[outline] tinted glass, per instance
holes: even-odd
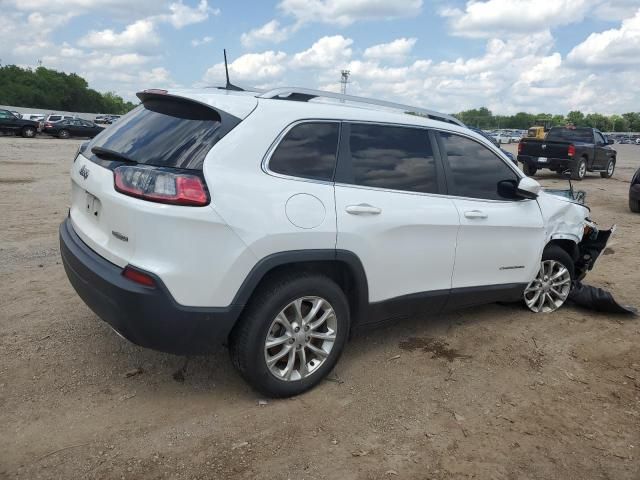
[[[13,117],[9,112],[0,110],[0,118],[13,118]]]
[[[274,172],[297,177],[330,181],[333,177],[333,173],[335,168],[338,142],[339,128],[338,123],[319,123],[306,123],[295,126],[289,131],[274,152],[269,162],[269,169]]]
[[[359,185],[415,192],[430,193],[438,193],[435,162],[427,131],[423,129],[379,125],[357,124],[351,124],[350,144],[353,172],[353,183]]]
[[[497,185],[502,180],[518,180],[516,173],[491,151],[480,143],[462,136],[441,132],[440,136],[443,142],[450,170],[449,180],[450,188],[450,194],[463,197],[486,199],[504,199],[498,194]]]
[[[573,129],[567,128],[551,128],[545,139],[552,141],[584,142],[589,143],[593,142],[593,134],[591,129],[587,128],[577,128]]]
[[[170,98],[164,99],[153,98],[145,101],[117,123],[97,136],[87,147],[89,153],[93,147],[100,147],[120,153],[141,164],[192,169],[201,169],[206,155],[215,143],[223,136],[220,115],[214,109],[195,103]]]

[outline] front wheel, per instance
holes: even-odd
[[[574,264],[568,253],[557,245],[551,245],[545,249],[538,274],[528,285],[524,293],[524,300],[527,307],[535,313],[550,313],[561,307],[565,302],[571,289],[574,276]]]
[[[27,126],[22,129],[21,133],[22,137],[27,138],[34,138],[36,134],[36,129],[33,127]]]
[[[610,159],[607,165],[607,167],[606,171],[602,172],[600,172],[600,176],[603,178],[608,178],[612,177],[613,174],[615,169],[615,161],[614,159]]]
[[[629,207],[632,212],[636,213],[640,213],[640,200],[629,198]]]
[[[347,340],[350,324],[348,303],[342,290],[337,284],[327,277],[305,273],[283,275],[271,278],[254,295],[230,337],[230,351],[232,360],[241,375],[253,388],[271,397],[286,397],[300,394],[318,384],[335,366]]]
[[[527,176],[531,177],[535,175],[537,171],[537,167],[531,165],[527,163],[523,163],[523,171]]]

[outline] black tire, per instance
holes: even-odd
[[[571,257],[564,249],[557,245],[547,245],[543,253],[541,260],[541,268],[543,261],[552,260],[561,264],[567,269],[570,278],[569,289],[573,289],[573,283],[575,280],[575,268],[574,263]],[[537,272],[536,279],[538,280],[532,280],[526,290],[537,282],[540,283],[540,276],[542,272],[542,268]],[[526,307],[535,312],[538,311],[533,306],[529,307],[527,304],[526,297],[527,294],[525,290],[522,303]],[[559,306],[555,307],[552,311],[563,306],[566,301],[566,297]],[[531,299],[535,305],[535,299]]]
[[[603,178],[608,178],[612,177],[615,170],[615,166],[616,162],[615,159],[611,158],[608,162],[606,171],[602,172],[600,172],[600,176]]]
[[[527,163],[523,163],[523,171],[527,176],[531,177],[535,175],[538,169],[535,167]]]
[[[632,212],[636,213],[640,213],[640,200],[632,199],[630,197],[629,202],[629,207]]]
[[[568,270],[570,274],[572,281],[575,280],[575,270],[574,263],[570,255],[564,249],[557,245],[552,245],[547,246],[544,251],[542,257],[542,261],[547,260],[554,260],[559,262],[563,264]]]
[[[58,132],[58,137],[62,139],[66,139],[71,137],[70,132],[67,130],[63,129]]]
[[[333,369],[339,358],[349,335],[350,321],[349,305],[342,289],[332,280],[323,275],[301,272],[281,274],[266,279],[253,295],[230,336],[230,353],[233,364],[247,383],[262,394],[276,398],[298,395],[314,387]],[[273,320],[292,301],[305,296],[317,296],[327,300],[333,308],[337,322],[336,339],[328,356],[315,372],[304,378],[290,381],[282,380],[269,371],[265,357],[264,343]]]
[[[21,133],[22,137],[27,138],[33,138],[36,136],[36,132],[37,132],[36,128],[31,126],[26,126],[22,128]]]
[[[571,168],[571,179],[581,181],[585,177],[586,173],[586,159],[582,156]]]

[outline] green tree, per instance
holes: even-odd
[[[132,103],[125,101],[113,92],[103,94],[89,88],[86,80],[74,73],[68,74],[43,67],[39,67],[35,70],[22,68],[14,65],[8,65],[0,68],[0,104],[21,107],[29,107],[47,110],[58,110],[92,113],[124,114],[136,106]]]
[[[585,118],[583,113],[579,111],[570,111],[567,115],[567,122],[574,125],[575,126],[584,126],[585,122]]]

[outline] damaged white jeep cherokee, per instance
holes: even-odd
[[[568,199],[546,193],[535,180],[525,177],[497,148],[452,117],[419,108],[304,89],[278,89],[264,93],[216,89],[193,91],[148,90],[139,94],[141,105],[79,150],[71,170],[72,200],[69,216],[60,227],[61,253],[68,278],[86,304],[120,334],[138,345],[175,353],[202,353],[228,343],[235,366],[253,387],[271,396],[290,396],[313,387],[334,367],[351,332],[358,327],[497,301],[523,301],[533,312],[551,312],[565,303],[573,280],[583,277],[593,266],[611,231],[598,231],[588,219],[588,209]]]

